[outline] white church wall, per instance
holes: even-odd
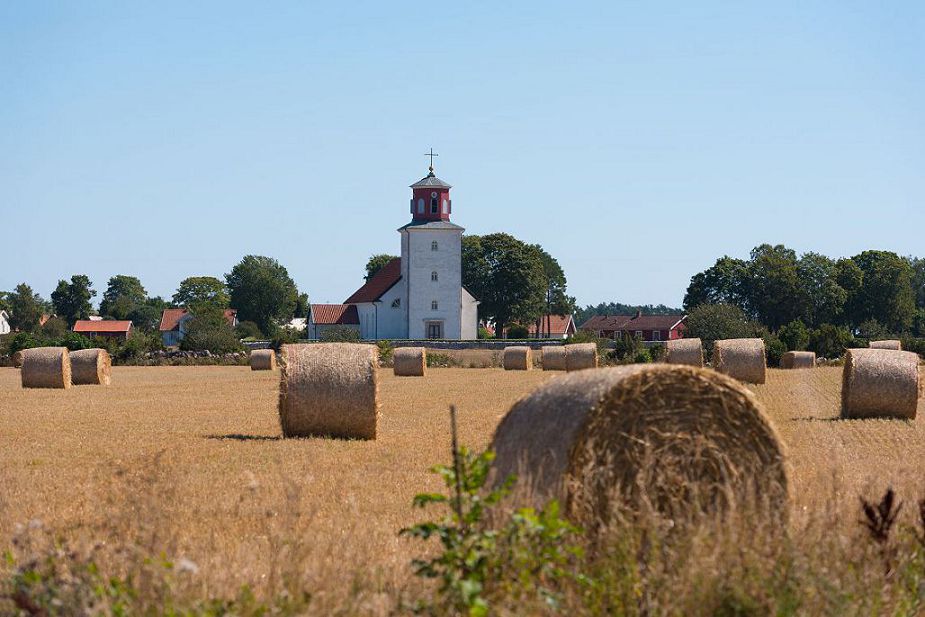
[[[378,339],[407,339],[407,315],[406,278],[402,278],[382,296],[381,301],[378,306]]]
[[[427,322],[440,321],[443,325],[442,339],[461,339],[461,229],[430,229],[423,227],[408,227],[403,233],[407,240],[403,239],[403,248],[407,245],[407,254],[403,253],[403,262],[407,260],[408,306],[408,338],[427,338]],[[432,309],[433,301],[437,301],[437,310]],[[432,279],[436,271],[437,281]],[[437,243],[434,251],[433,242]]]
[[[466,340],[473,340],[478,338],[478,322],[477,311],[478,303],[474,297],[463,287],[462,294],[461,331],[461,339]]]

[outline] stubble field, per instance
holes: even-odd
[[[388,369],[381,372],[381,417],[377,442],[318,439],[281,440],[276,406],[279,374],[234,367],[117,367],[110,387],[75,387],[65,391],[20,389],[18,370],[0,368],[0,548],[6,547],[26,528],[39,528],[87,543],[111,544],[128,540],[140,550],[189,560],[197,572],[196,583],[203,593],[226,594],[246,583],[258,590],[293,578],[314,592],[319,606],[357,602],[351,610],[370,611],[414,584],[408,563],[421,548],[396,534],[399,529],[420,520],[421,512],[410,507],[413,494],[441,489],[439,481],[428,469],[449,459],[448,405],[458,405],[461,442],[476,448],[487,446],[497,423],[514,401],[551,376],[542,372],[507,372],[496,369],[434,369],[424,378],[395,378]],[[778,427],[791,463],[794,524],[825,509],[844,509],[847,523],[856,524],[858,495],[878,497],[889,484],[911,500],[925,495],[921,464],[925,457],[925,423],[921,401],[918,421],[838,421],[841,368],[832,367],[806,371],[769,371],[769,383],[753,388]]]

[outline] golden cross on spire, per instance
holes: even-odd
[[[433,162],[434,157],[439,156],[438,154],[433,152],[433,148],[431,147],[429,153],[425,153],[424,157],[425,156],[426,156],[430,157],[430,161],[429,170],[432,174],[434,171],[434,160]]]

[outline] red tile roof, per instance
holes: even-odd
[[[568,334],[574,331],[573,319],[571,315],[549,315],[548,323],[546,316],[542,317],[542,322],[539,331],[546,335],[547,333],[552,336]],[[537,337],[537,326],[534,322],[529,328],[530,336]]]
[[[311,320],[313,324],[328,325],[359,325],[358,311],[356,305],[340,304],[311,304]]]
[[[375,275],[345,301],[344,304],[350,304],[371,302],[375,302],[400,280],[401,276],[401,258],[395,258],[382,267]]]
[[[631,331],[648,330],[670,330],[677,326],[682,329],[684,328],[683,320],[685,315],[643,315],[637,316],[627,315],[605,316],[598,315],[590,318],[580,328],[584,330],[602,331],[627,330]]]
[[[188,310],[183,308],[176,308],[172,309],[165,309],[162,314],[162,318],[159,328],[160,331],[169,331],[178,329],[181,318],[188,313]],[[237,309],[224,309],[224,315],[229,324],[233,326],[237,313]]]
[[[127,320],[123,321],[111,320],[79,320],[74,323],[73,332],[90,332],[125,333],[129,332],[132,326],[132,322]]]

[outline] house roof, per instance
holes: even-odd
[[[410,188],[444,188],[448,189],[453,187],[452,186],[440,179],[436,177],[432,170],[428,175],[411,185]]]
[[[164,309],[159,329],[161,331],[170,331],[178,329],[180,321],[189,311],[184,308],[174,308],[172,309]],[[224,316],[230,325],[234,325],[237,313],[237,309],[224,309]]]
[[[682,323],[686,316],[682,315],[621,315],[605,316],[599,315],[592,317],[582,324],[581,329],[597,331],[610,330],[670,330],[680,325],[684,327]]]
[[[311,321],[317,325],[359,325],[359,321],[357,307],[351,304],[311,304]]]
[[[377,301],[392,287],[401,279],[401,258],[394,258],[384,266],[360,288],[345,300],[344,304],[351,304],[373,302]]]
[[[574,330],[574,325],[572,315],[548,315],[549,320],[547,330],[547,316],[543,316],[540,331],[545,335],[547,332],[551,335],[564,335]],[[537,326],[534,322],[529,328],[530,336],[533,337],[537,336]]]
[[[132,322],[127,320],[91,320],[80,320],[76,321],[73,327],[73,332],[92,332],[97,333],[101,332],[112,333],[125,333],[129,332],[132,326]]]

